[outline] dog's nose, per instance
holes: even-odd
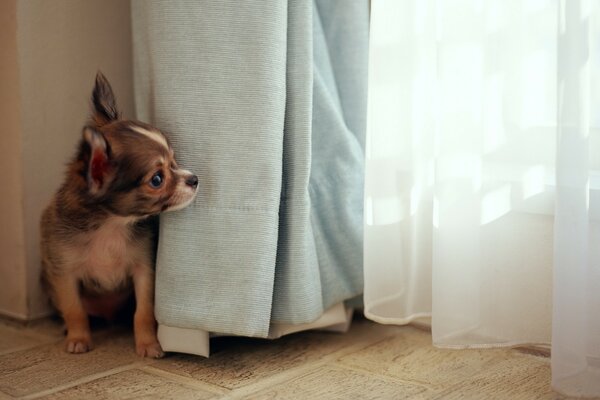
[[[195,175],[191,175],[190,177],[186,178],[185,182],[187,185],[192,187],[195,188],[198,186],[198,177]]]

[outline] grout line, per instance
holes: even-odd
[[[25,345],[16,347],[0,352],[0,357],[14,353],[22,351],[29,350],[39,347],[55,344],[59,342],[59,340],[53,340],[53,341],[34,343],[36,344]]]
[[[267,389],[288,381],[298,378],[327,364],[327,360],[318,360],[308,364],[295,367],[271,376],[263,378],[252,384],[233,389],[229,394],[223,397],[223,400],[228,399],[236,399],[256,393],[262,390]]]
[[[34,348],[40,346],[42,346],[49,343],[31,343],[33,344],[19,346],[4,350],[5,351],[0,351],[0,357],[13,353],[17,352]]]
[[[190,378],[163,370],[155,367],[150,364],[137,368],[140,370],[148,373],[157,376],[197,389],[203,390],[214,394],[221,395],[227,394],[231,391],[226,388],[207,382]]]
[[[332,359],[336,360],[353,353],[357,352],[384,341],[396,337],[399,331],[386,331],[373,336],[367,333],[363,333],[363,336],[351,340],[347,345],[343,346],[339,349],[324,356],[322,359]]]
[[[411,386],[416,386],[424,389],[424,391],[428,391],[433,394],[434,393],[438,393],[440,390],[434,388],[428,383],[424,381],[406,379],[401,377],[384,374],[371,371],[363,368],[345,364],[341,362],[337,362],[331,365],[331,367],[335,367],[353,372],[360,373],[392,383],[400,383],[405,384]]]
[[[22,399],[35,399],[44,396],[56,393],[61,391],[67,389],[102,378],[122,372],[129,370],[135,369],[141,365],[143,365],[143,361],[138,361],[126,365],[90,375],[84,377],[71,382],[48,389],[35,393],[28,395],[22,397]]]
[[[394,334],[390,334],[388,335],[384,335],[375,338],[371,340],[360,343],[351,343],[323,357],[324,360],[328,360],[337,361],[347,356],[358,352],[363,350],[367,348],[378,344],[394,337]]]

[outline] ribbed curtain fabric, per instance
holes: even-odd
[[[360,294],[363,289],[362,256],[364,141],[365,134],[368,37],[368,1],[317,1],[149,1],[133,0],[132,5],[136,116],[169,132],[179,164],[199,175],[199,194],[190,208],[161,216],[156,283],[156,314],[159,324],[225,334],[267,337],[272,324],[302,324],[319,318],[325,310]]]
[[[492,0],[412,1],[377,0],[372,2],[365,205],[365,313],[376,321],[400,324],[423,318],[431,319],[434,345],[453,348],[510,346],[520,344],[552,344],[553,387],[562,393],[579,396],[600,396],[600,114],[600,2],[574,0],[556,1]]]

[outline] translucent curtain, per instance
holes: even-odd
[[[600,138],[598,108],[600,104],[600,69],[599,28],[600,8],[596,2],[578,1],[562,1],[560,7],[558,45],[558,114],[557,190],[555,233],[554,306],[552,340],[552,359],[553,385],[556,389],[569,395],[586,396],[600,396],[600,175]]]
[[[419,318],[431,318],[434,344],[454,348],[504,346],[550,342],[554,333],[553,354],[554,386],[569,393],[589,382],[588,394],[599,392],[600,377],[592,377],[599,350],[600,288],[598,281],[600,231],[596,225],[600,197],[593,187],[600,160],[600,136],[596,136],[597,119],[592,112],[599,99],[597,31],[598,5],[591,3],[586,9],[580,1],[427,1],[419,0],[402,2],[378,0],[372,2],[370,50],[365,209],[365,310],[368,317],[384,323],[406,323]],[[577,371],[582,374],[570,389],[558,382]]]

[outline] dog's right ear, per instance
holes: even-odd
[[[83,131],[83,138],[90,150],[87,168],[87,180],[89,191],[92,195],[101,195],[105,191],[114,172],[111,164],[110,155],[110,148],[108,143],[101,133],[90,127],[85,127]]]
[[[104,75],[99,70],[95,80],[95,84],[92,95],[92,122],[96,127],[100,127],[120,118],[120,114],[116,105],[116,101],[110,84]]]

